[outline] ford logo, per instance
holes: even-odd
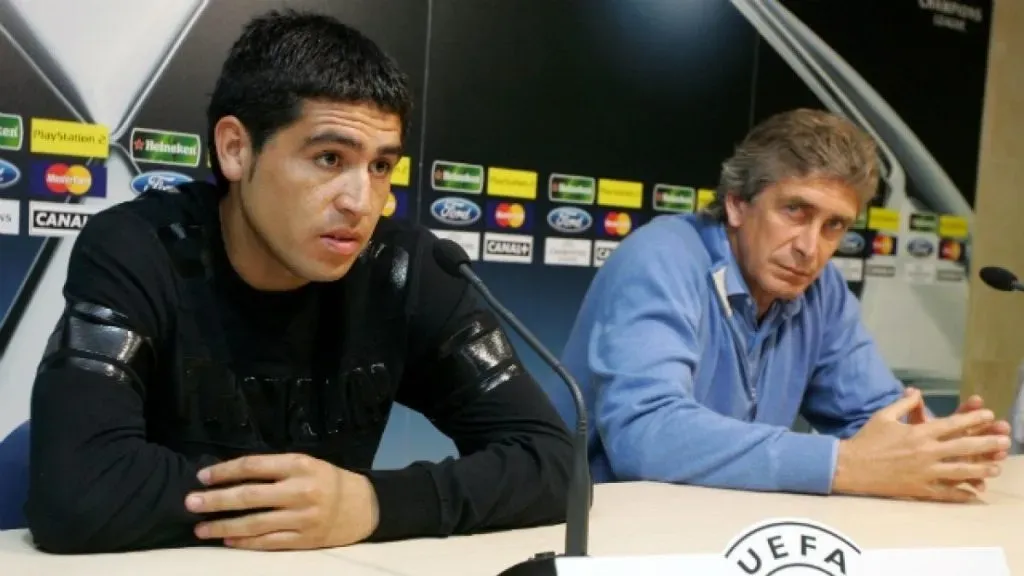
[[[586,211],[576,207],[564,206],[553,209],[549,212],[547,217],[547,221],[550,227],[561,232],[573,234],[583,232],[590,228],[593,222],[591,215]]]
[[[447,224],[459,226],[465,226],[470,225],[478,221],[482,213],[481,208],[475,203],[467,199],[456,197],[444,197],[436,200],[431,204],[430,209],[432,216],[437,220]]]
[[[5,160],[0,159],[0,190],[12,186],[20,180],[21,176],[21,171],[13,164]]]
[[[863,250],[866,244],[864,237],[860,233],[854,232],[847,232],[839,244],[838,250],[841,254],[848,255],[853,255],[860,254]]]
[[[913,256],[919,258],[924,258],[933,254],[934,246],[932,242],[923,238],[914,238],[908,243],[907,248],[908,252]]]
[[[141,194],[148,190],[153,190],[166,192],[184,183],[194,181],[191,177],[177,172],[169,171],[151,171],[140,174],[131,180],[130,184],[133,191],[137,194]]]

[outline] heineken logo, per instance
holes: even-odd
[[[196,134],[166,131],[141,128],[134,128],[131,135],[131,148],[132,158],[137,162],[178,166],[194,168],[199,166],[201,155],[201,138]]]
[[[654,210],[662,212],[685,213],[694,211],[696,204],[696,190],[691,187],[687,187],[664,184],[656,184],[653,190],[653,200],[652,205]]]
[[[562,174],[552,174],[549,178],[549,200],[556,202],[580,204],[593,204],[596,197],[596,180],[591,177]]]
[[[469,194],[479,194],[483,192],[484,178],[484,167],[480,165],[468,164],[438,160],[433,162],[432,173],[432,189],[439,191],[445,191]]]
[[[22,117],[14,114],[0,113],[0,149],[9,150],[20,150],[23,143],[23,126]]]
[[[933,232],[937,230],[939,222],[937,215],[928,213],[915,213],[910,215],[909,228],[914,231],[923,232]]]

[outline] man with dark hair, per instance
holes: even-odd
[[[443,272],[432,258],[433,235],[422,228],[379,219],[401,151],[411,100],[406,80],[394,62],[362,34],[326,16],[274,12],[252,21],[230,52],[209,104],[209,133],[216,184],[188,183],[173,193],[152,191],[95,215],[81,233],[71,256],[65,289],[66,307],[41,361],[32,396],[31,485],[25,514],[38,547],[56,553],[105,552],[217,542],[245,549],[303,549],[555,523],[563,520],[571,454],[568,432],[542,390],[525,371],[495,317],[476,303],[466,282]],[[370,470],[394,401],[421,412],[454,441],[462,457],[437,463],[418,462],[399,470]]]
[[[600,269],[587,294],[564,351],[564,364],[581,383],[594,426],[589,445],[595,481],[648,480],[753,490],[853,494],[960,501],[971,498],[963,483],[979,486],[998,473],[1009,444],[1007,422],[996,422],[977,396],[966,400],[956,415],[935,419],[925,410],[920,391],[906,390],[886,366],[861,320],[858,301],[830,260],[850,226],[875,194],[879,172],[874,140],[847,120],[822,111],[802,109],[776,115],[755,126],[723,165],[716,200],[701,213],[658,217],[625,240]],[[799,413],[821,434],[794,432],[791,427]],[[564,420],[575,420],[571,403],[560,406]]]

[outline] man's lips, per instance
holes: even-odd
[[[811,273],[788,267],[789,266],[779,265],[780,268],[788,274],[796,277],[805,278],[811,276]]]
[[[356,253],[360,248],[361,244],[360,237],[356,234],[349,232],[330,232],[321,236],[322,243],[331,251],[347,256]]]

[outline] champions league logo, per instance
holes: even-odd
[[[724,554],[735,574],[753,576],[851,576],[859,574],[861,551],[849,538],[822,524],[802,519],[773,519],[747,529],[730,543]]]

